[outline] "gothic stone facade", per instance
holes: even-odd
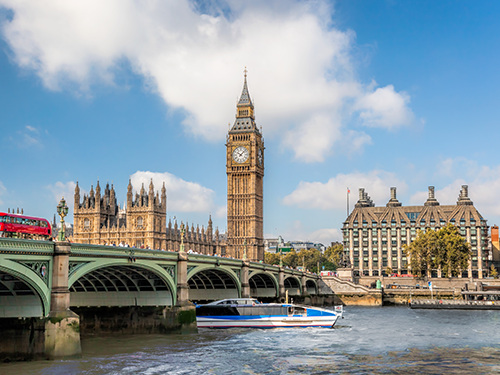
[[[161,190],[161,197],[158,191],[155,193],[152,180],[146,193],[144,186],[134,196],[131,182],[129,181],[126,207],[121,209],[117,203],[114,187],[107,184],[104,193],[101,197],[101,189],[98,181],[94,192],[92,185],[89,195],[85,195],[81,201],[79,184],[75,187],[74,204],[74,224],[72,241],[91,244],[125,245],[155,249],[178,251],[180,247],[181,239],[180,229],[177,222],[166,224],[167,200],[165,184]],[[225,253],[225,245],[219,241],[219,234],[217,229],[213,237],[211,218],[209,220],[207,229],[186,225],[186,231],[184,237],[185,249],[205,254]]]
[[[363,188],[359,189],[359,199],[352,212],[344,223],[343,230],[344,249],[346,257],[359,275],[372,276],[380,276],[389,266],[395,274],[409,274],[408,261],[402,250],[404,244],[409,244],[416,238],[417,230],[438,229],[450,223],[458,227],[461,234],[471,246],[472,252],[472,257],[469,262],[468,270],[464,270],[461,277],[485,277],[488,267],[488,227],[486,221],[473,205],[468,195],[468,187],[463,185],[456,205],[445,205],[441,206],[434,196],[434,187],[429,187],[429,197],[423,206],[402,206],[396,197],[396,188],[391,188],[391,198],[385,207],[375,207],[370,198]],[[441,277],[439,270],[433,270],[433,276]]]
[[[264,259],[263,219],[263,188],[264,166],[264,144],[261,133],[255,124],[254,108],[248,90],[245,70],[245,79],[242,93],[237,106],[236,119],[227,136],[226,146],[227,200],[227,251],[230,256],[242,259],[246,250],[247,259],[258,261]]]

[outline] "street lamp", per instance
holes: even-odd
[[[282,247],[280,246],[283,240],[282,239],[281,235],[279,235],[278,240],[278,245],[277,243],[278,249],[278,250],[280,253],[280,268],[284,267],[283,266],[282,251]]]
[[[57,212],[61,218],[61,228],[58,234],[58,241],[64,241],[65,239],[65,226],[64,217],[67,216],[69,209],[64,198],[64,196],[59,203],[57,207]]]
[[[181,240],[180,248],[180,252],[183,252],[184,250],[184,235],[185,229],[183,222],[181,222],[180,230]]]

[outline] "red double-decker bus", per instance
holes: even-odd
[[[52,234],[51,224],[45,219],[0,212],[0,237],[37,239],[49,239]]]

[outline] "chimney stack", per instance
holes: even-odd
[[[435,187],[433,186],[429,186],[428,189],[428,198],[427,200],[424,204],[424,206],[435,206],[439,205],[439,203],[435,197]]]
[[[389,207],[395,207],[403,205],[397,200],[396,189],[396,187],[390,187],[391,197],[389,201],[386,206]]]
[[[468,198],[468,185],[462,185],[461,193],[461,197],[464,198]]]
[[[457,204],[458,205],[473,205],[473,203],[468,196],[468,185],[462,185],[461,191],[459,197]]]
[[[395,200],[397,199],[396,196],[396,187],[392,187],[390,188],[391,190],[391,200]]]
[[[364,199],[364,190],[366,189],[362,188],[359,188],[359,199],[360,201]]]

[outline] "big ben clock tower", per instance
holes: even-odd
[[[227,240],[227,251],[230,256],[242,259],[246,250],[247,259],[254,261],[264,260],[263,231],[263,187],[264,165],[264,145],[261,133],[255,124],[254,108],[248,90],[245,70],[243,91],[237,105],[236,119],[227,136],[226,147],[227,151],[226,160],[227,184]]]

